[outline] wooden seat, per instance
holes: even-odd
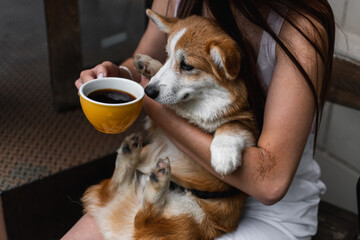
[[[318,231],[316,235],[311,239],[316,240],[352,240],[357,239],[358,233],[358,221],[357,215],[353,213],[348,211],[326,202],[321,201],[319,206],[318,223]]]

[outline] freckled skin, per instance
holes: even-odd
[[[260,149],[259,147],[259,152],[261,153],[262,159],[260,165],[257,170],[259,174],[258,180],[263,181],[266,177],[276,166],[277,165],[275,156],[269,151],[265,148]]]

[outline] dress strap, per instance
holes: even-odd
[[[268,57],[269,60],[275,60],[275,52],[276,42],[271,36],[268,32],[264,31],[261,40],[259,52],[258,59],[264,56],[264,57]],[[270,27],[278,37],[284,20],[282,17],[272,10],[270,10],[270,12],[268,16],[267,21]]]
[[[265,90],[267,91],[275,65],[276,61],[276,42],[267,31],[263,31],[259,48],[257,62],[258,67],[260,76],[262,79]],[[280,32],[283,24],[284,19],[274,11],[270,10],[267,20],[270,27],[274,32],[277,36]]]
[[[174,17],[177,17],[177,13],[178,7],[180,3],[181,0],[176,0],[176,3],[174,13]]]

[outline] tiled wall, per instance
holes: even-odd
[[[357,212],[356,197],[356,183],[360,174],[360,111],[355,110],[334,104],[326,103],[322,124],[319,135],[318,142],[318,147],[316,157],[322,169],[322,179],[327,186],[327,192],[322,198],[329,202],[353,212]],[[335,53],[360,62],[360,0],[329,0],[334,12],[337,25],[336,44]]]

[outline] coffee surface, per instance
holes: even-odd
[[[102,89],[94,91],[87,95],[87,97],[93,100],[98,102],[114,104],[123,103],[129,102],[135,100],[135,97],[128,93],[120,90],[112,89]]]

